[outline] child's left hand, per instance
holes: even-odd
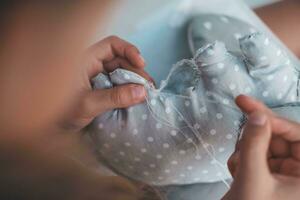
[[[97,116],[108,110],[118,108],[124,108],[141,102],[145,99],[146,95],[144,87],[140,85],[132,84],[124,85],[111,88],[113,89],[92,90],[90,80],[98,74],[102,72],[106,73],[110,72],[119,67],[121,67],[136,72],[148,80],[152,81],[151,77],[144,71],[145,62],[137,48],[131,44],[115,36],[111,36],[90,47],[87,51],[84,57],[80,74],[80,79],[76,84],[76,89],[74,98],[74,102],[71,102],[70,107],[59,123],[59,127],[65,129],[63,130],[79,131],[87,125]]]

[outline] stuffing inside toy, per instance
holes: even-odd
[[[230,179],[226,164],[229,157],[232,153],[241,132],[241,128],[245,120],[243,113],[238,109],[234,102],[235,97],[241,94],[246,94],[261,100],[278,112],[278,108],[291,107],[299,102],[298,89],[298,78],[299,74],[294,66],[289,62],[289,55],[281,50],[269,39],[262,33],[256,32],[255,28],[237,19],[225,16],[215,15],[202,15],[192,21],[189,30],[189,37],[192,42],[191,49],[198,49],[192,59],[186,59],[179,62],[173,67],[168,77],[158,89],[137,74],[123,69],[118,69],[109,74],[99,74],[94,80],[94,89],[107,88],[128,83],[137,83],[145,86],[148,94],[147,101],[141,104],[125,109],[112,110],[96,118],[89,128],[89,134],[96,147],[98,159],[118,174],[153,185],[159,186],[176,184],[180,185],[207,182],[213,182]],[[284,109],[283,115],[288,115],[289,111]]]

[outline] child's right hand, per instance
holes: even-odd
[[[249,120],[244,129],[244,133],[236,151],[232,156],[228,163],[229,168],[234,179],[231,189],[222,200],[261,200],[270,199],[274,200],[289,199],[298,199],[300,195],[300,124],[295,123],[278,117],[269,110],[266,106],[259,102],[248,97],[241,96],[237,99],[237,103],[242,110],[249,115]]]
[[[110,72],[120,67],[136,72],[148,80],[152,81],[151,77],[144,71],[145,63],[138,49],[131,44],[115,36],[111,36],[90,47],[86,53],[83,60],[80,78],[76,84],[76,89],[74,99],[76,99],[71,105],[65,116],[59,123],[59,127],[65,129],[73,131],[79,131],[87,125],[97,116],[108,110],[119,108],[124,108],[144,101],[146,94],[144,87],[140,85],[132,84],[117,86],[110,89],[92,90],[90,80],[99,73],[103,72],[105,73]]]

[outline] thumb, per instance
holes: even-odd
[[[86,97],[84,101],[84,112],[86,117],[94,117],[107,111],[118,108],[124,108],[140,103],[145,100],[146,96],[146,91],[144,86],[135,84],[129,84],[125,85],[121,85],[108,89],[101,89],[90,92]]]
[[[265,113],[260,111],[250,114],[249,119],[244,129],[243,133],[243,137],[241,142],[240,153],[240,167],[239,172],[246,180],[251,181],[251,180],[256,181],[264,177],[269,174],[270,174],[267,161],[267,156],[271,138],[271,128],[267,113]]]

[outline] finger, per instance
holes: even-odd
[[[270,109],[261,102],[251,97],[243,95],[241,95],[236,98],[236,103],[242,111],[246,113],[247,114],[251,113],[258,110],[263,111],[272,116],[273,115],[275,115]]]
[[[290,150],[289,143],[287,141],[280,137],[276,136],[273,136],[270,145],[270,149],[272,156],[272,158],[281,158],[286,157],[290,155]]]
[[[94,117],[107,111],[118,108],[124,108],[140,103],[144,101],[146,96],[146,92],[144,87],[140,85],[132,84],[124,85],[114,87],[110,89],[105,89],[97,90],[90,92],[85,97],[82,105],[82,109],[84,114],[86,118]]]
[[[251,113],[255,111],[262,111],[266,113],[269,117],[272,128],[272,131],[275,131],[275,133],[285,133],[289,131],[289,128],[287,123],[283,123],[282,120],[283,119],[279,117],[274,113],[273,113],[271,109],[270,109],[261,102],[255,99],[244,95],[241,95],[236,98],[236,103],[240,108],[241,110],[247,114]]]
[[[238,195],[237,194],[236,189],[233,184],[230,189],[228,191],[222,198],[221,200],[234,200],[238,199]]]
[[[83,59],[82,65],[83,65],[87,66],[85,67],[88,78],[90,79],[96,76],[100,73],[104,71],[103,63],[98,61],[97,59],[88,53],[87,53]]]
[[[283,161],[285,160],[281,158],[272,158],[268,160],[269,166],[272,174],[273,173],[279,173],[280,171],[281,166]]]
[[[240,153],[241,152],[237,151],[236,152],[232,154],[227,163],[227,164],[229,171],[230,172],[232,177],[235,178],[236,176],[236,171],[239,165]]]
[[[90,52],[92,52],[93,53],[95,57],[104,62],[108,62],[112,60],[117,57],[121,57],[128,60],[133,66],[138,68],[142,68],[145,66],[145,62],[143,57],[140,54],[139,50],[133,45],[115,36],[111,36],[97,43],[90,48]]]
[[[273,133],[277,135],[290,142],[300,142],[300,124],[283,118],[278,117],[272,119],[272,129]]]
[[[240,164],[239,171],[245,178],[247,180],[252,181],[250,180],[256,181],[260,179],[265,175],[269,174],[269,171],[267,161],[267,154],[271,137],[271,129],[267,113],[261,112],[254,112],[249,116],[249,120],[245,126],[242,139],[242,143],[240,149]]]
[[[247,113],[251,112],[253,110],[262,110],[266,111],[269,115],[270,117],[270,121],[272,128],[272,132],[277,136],[279,136],[289,142],[300,143],[300,136],[299,132],[300,128],[300,124],[291,121],[277,116],[268,108],[265,105],[254,99],[243,95],[240,95],[236,100],[237,103],[240,108]],[[299,145],[292,145],[291,154],[296,158],[300,160],[300,149]],[[287,148],[282,146],[285,144],[279,144],[285,149]],[[276,147],[271,150],[276,151]],[[279,153],[278,151],[274,154]]]
[[[128,61],[120,57],[118,57],[109,62],[104,64],[104,65],[108,72],[111,72],[118,68],[122,68],[136,73],[137,74],[138,74],[144,78],[149,81],[154,82],[150,75],[143,69],[141,68],[136,68],[131,65]]]
[[[118,68],[127,68],[131,66],[131,63],[130,63],[125,59],[121,57],[118,57],[108,62],[104,63],[105,69],[108,71],[106,72],[111,72]]]
[[[291,155],[296,159],[299,161],[300,161],[300,142],[296,142],[291,145],[291,149],[290,152],[291,150]]]
[[[281,172],[279,173],[286,175],[295,177],[295,176],[299,177],[300,175],[300,162],[291,158],[287,159],[285,159],[282,163],[279,171]]]

